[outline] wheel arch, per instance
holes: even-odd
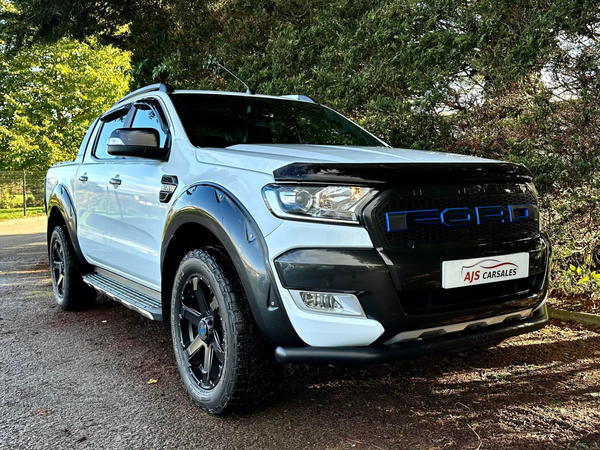
[[[49,196],[47,207],[48,212],[47,233],[47,245],[49,246],[53,230],[57,226],[64,226],[76,254],[77,259],[80,264],[87,264],[80,247],[77,236],[76,215],[76,211],[67,187],[62,184],[58,184]]]
[[[185,190],[174,202],[166,218],[161,249],[161,262],[163,318],[169,317],[168,310],[170,306],[173,278],[183,255],[198,246],[217,246],[222,247],[234,266],[248,299],[254,319],[263,336],[272,344],[288,342],[292,345],[298,345],[302,342],[291,325],[278,294],[268,260],[267,246],[258,226],[250,214],[241,203],[223,187],[209,183],[195,185]]]

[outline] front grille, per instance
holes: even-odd
[[[380,207],[375,212],[376,220],[382,231],[388,246],[392,248],[411,247],[414,243],[423,242],[442,242],[477,239],[488,239],[503,238],[508,236],[531,235],[537,232],[538,228],[537,221],[503,223],[498,221],[493,221],[482,224],[456,227],[449,227],[443,224],[422,224],[411,230],[387,232],[386,213],[393,212],[410,211],[436,209],[441,211],[447,208],[471,208],[487,206],[500,206],[528,204],[537,204],[534,195],[522,184],[501,185],[500,184],[454,187],[451,194],[440,196],[439,192],[447,192],[449,189],[433,188],[413,189],[409,191],[404,190],[393,195]]]
[[[541,290],[544,274],[540,273],[522,279],[505,281],[481,285],[449,289],[435,289],[398,292],[402,308],[407,315],[418,316],[460,311],[522,299],[535,294]]]

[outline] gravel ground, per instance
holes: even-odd
[[[204,413],[190,402],[180,383],[168,337],[162,327],[113,302],[100,300],[96,308],[76,313],[61,312],[53,300],[45,250],[45,217],[0,222],[0,448],[11,449],[235,449],[398,449],[600,449],[600,329],[555,322],[539,332],[511,339],[496,348],[465,354],[434,356],[382,366],[362,368],[291,366],[285,370],[281,388],[271,401],[245,414],[218,418]]]

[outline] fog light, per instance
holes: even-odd
[[[322,293],[306,292],[300,292],[300,296],[305,305],[306,306],[311,309],[322,309],[339,312],[344,309],[333,294]]]
[[[340,314],[359,316],[364,316],[364,313],[356,296],[348,293],[330,293],[307,291],[299,291],[291,290],[292,297],[299,308],[313,312],[318,312]]]

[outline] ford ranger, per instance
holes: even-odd
[[[440,152],[395,149],[336,112],[301,95],[283,97],[214,91],[177,91],[163,83],[142,88],[121,99],[89,127],[75,160],[50,167],[45,183],[48,249],[54,294],[59,307],[71,311],[92,303],[97,291],[153,320],[163,321],[171,334],[177,364],[187,393],[201,408],[219,415],[263,400],[273,389],[279,363],[342,364],[383,363],[425,354],[492,345],[506,338],[542,328],[548,321],[546,306],[550,244],[540,226],[538,200],[530,172],[521,165]]]

